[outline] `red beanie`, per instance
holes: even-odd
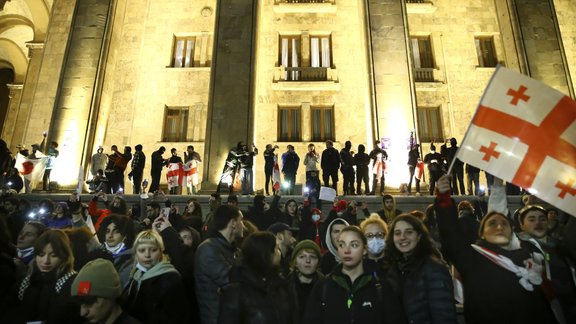
[[[346,210],[347,206],[347,202],[345,200],[341,200],[337,203],[335,208],[336,212],[340,212]]]

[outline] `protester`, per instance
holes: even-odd
[[[143,323],[187,323],[190,315],[188,306],[186,302],[186,294],[179,272],[167,261],[167,257],[163,254],[164,244],[159,234],[151,230],[146,230],[139,233],[134,242],[134,265],[130,277],[130,282],[124,291],[127,297],[126,312]]]
[[[397,309],[391,309],[389,304],[384,302],[384,296],[390,293],[386,286],[382,286],[381,280],[373,273],[366,270],[362,259],[367,253],[367,240],[359,228],[354,226],[348,226],[342,229],[337,239],[339,259],[343,261],[325,278],[320,280],[314,287],[309,298],[303,323],[307,324],[352,323],[384,323],[392,311],[397,313]]]
[[[373,179],[371,195],[375,195],[376,189],[379,181],[380,183],[380,195],[383,195],[385,191],[385,175],[386,165],[385,161],[388,159],[388,155],[386,151],[380,147],[381,143],[380,141],[374,141],[374,149],[370,152],[369,157],[373,160],[372,167]]]
[[[384,259],[385,239],[388,232],[388,227],[387,225],[378,214],[374,213],[360,223],[360,227],[367,239],[367,263],[374,267],[378,271],[382,268]]]
[[[322,176],[323,182],[325,187],[330,187],[337,191],[338,176],[338,172],[340,165],[340,157],[339,153],[333,146],[333,142],[329,140],[325,141],[326,149],[322,153],[321,160]],[[331,179],[332,185],[330,186],[330,181]]]
[[[196,294],[200,311],[202,324],[213,324],[218,323],[218,319],[220,300],[219,291],[229,283],[229,272],[236,263],[236,258],[237,252],[233,245],[238,238],[242,238],[244,226],[242,222],[243,216],[239,209],[235,207],[227,205],[219,206],[215,211],[211,221],[212,227],[211,232],[215,235],[202,242],[196,251],[195,260],[195,272]]]
[[[69,239],[62,230],[47,230],[37,239],[34,245],[35,257],[29,269],[29,273],[19,285],[18,293],[19,307],[13,323],[17,323],[38,321],[46,323],[76,323],[81,322],[79,308],[70,297],[71,286],[76,274],[73,270],[74,260]]]
[[[296,180],[297,171],[299,166],[300,159],[298,155],[295,151],[293,145],[287,145],[287,151],[282,154],[282,172],[284,176],[284,180],[287,186],[286,191],[287,195],[294,195],[294,191]]]
[[[351,151],[352,145],[350,141],[346,141],[345,146],[340,152],[340,161],[341,165],[340,170],[343,176],[343,195],[355,195],[354,184],[354,167],[353,152]]]
[[[242,246],[243,264],[231,273],[231,283],[223,290],[220,305],[218,323],[225,324],[245,324],[250,323],[259,324],[264,323],[287,324],[295,323],[294,299],[286,281],[279,274],[277,268],[280,262],[280,250],[276,243],[277,239],[269,232],[257,232],[248,236],[244,241]]]
[[[349,226],[348,222],[341,218],[335,218],[330,222],[326,228],[325,243],[325,248],[330,252],[324,254],[321,260],[321,272],[326,275],[330,273],[341,261],[338,252],[337,248],[338,244],[337,240],[342,230],[347,226]]]
[[[264,170],[265,172],[265,189],[266,195],[270,195],[269,184],[271,183],[273,195],[276,193],[276,188],[274,188],[273,171],[275,163],[277,163],[276,158],[277,160],[277,155],[274,151],[279,148],[278,145],[267,144],[265,150],[263,154],[265,162]]]
[[[279,222],[271,225],[267,230],[268,231],[275,235],[278,249],[280,250],[281,258],[280,257],[279,268],[280,272],[283,276],[287,276],[289,272],[290,268],[290,264],[292,253],[293,248],[296,243],[296,239],[293,231],[297,231],[297,228],[292,228],[284,223]]]
[[[71,291],[71,295],[76,302],[80,305],[80,315],[85,318],[88,322],[93,323],[137,324],[141,323],[123,311],[121,307],[121,299],[122,289],[118,275],[110,261],[103,259],[96,259],[86,264],[80,271],[72,283]]]
[[[410,176],[409,181],[407,187],[407,192],[410,196],[412,193],[412,180],[415,180],[416,193],[420,193],[420,179],[414,177],[416,167],[420,158],[419,144],[412,144],[408,153],[408,160],[407,164],[409,168],[409,172]]]
[[[114,267],[119,275],[120,281],[123,289],[128,285],[130,277],[130,273],[133,267],[133,252],[132,247],[135,235],[133,221],[128,217],[123,215],[113,214],[103,220],[97,233],[99,241],[102,242],[101,249],[108,252],[112,257]]]
[[[36,221],[30,221],[23,227],[18,236],[16,245],[17,249],[18,258],[24,265],[28,265],[34,258],[35,254],[34,246],[36,241],[47,229],[46,225]]]
[[[290,264],[292,270],[287,278],[293,295],[297,301],[294,306],[293,314],[297,314],[297,323],[301,322],[304,316],[308,299],[311,292],[315,284],[324,277],[319,270],[319,261],[321,257],[321,252],[319,247],[314,241],[308,240],[301,240],[294,248]]]
[[[386,223],[390,224],[396,217],[402,213],[402,211],[396,208],[396,204],[395,199],[392,195],[387,194],[383,196],[382,197],[382,207],[381,209],[377,211],[377,213]]]
[[[411,215],[404,214],[396,217],[390,226],[390,230],[386,238],[385,261],[385,277],[390,284],[397,299],[401,301],[403,311],[408,323],[457,323],[453,293],[452,280],[447,266],[443,263],[439,251],[434,248],[427,230],[422,222],[417,218]]]
[[[454,200],[450,198],[450,178],[445,176],[438,180],[438,192],[435,207],[443,249],[461,275],[465,301],[464,316],[467,324],[484,323],[504,324],[517,323],[534,323],[545,324],[554,322],[552,313],[542,290],[542,268],[537,262],[542,261],[543,257],[519,246],[519,242],[512,230],[512,223],[505,215],[505,211],[493,210],[494,207],[489,207],[489,211],[480,224],[479,231],[480,240],[474,245],[466,244],[465,238],[458,229],[458,216]],[[503,187],[495,181],[492,192],[505,191]]]

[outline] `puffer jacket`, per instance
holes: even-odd
[[[269,278],[261,278],[257,273],[246,267],[242,266],[234,270],[234,272],[231,276],[232,283],[223,290],[220,303],[220,311],[217,323],[226,324],[293,324],[297,323],[294,303],[295,298],[293,297],[286,280],[276,275]]]
[[[453,324],[457,323],[455,307],[453,295],[453,288],[450,274],[447,267],[442,263],[431,258],[427,258],[423,260],[402,259],[390,265],[386,272],[385,277],[392,287],[395,294],[402,304],[407,322],[415,324]]]

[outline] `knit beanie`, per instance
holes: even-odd
[[[99,297],[113,299],[119,297],[122,293],[119,275],[110,261],[103,259],[97,259],[87,263],[80,271],[72,283],[71,294],[74,297]]]
[[[310,240],[306,239],[308,240],[303,240],[298,243],[294,248],[292,252],[292,256],[290,264],[293,266],[295,266],[297,256],[298,256],[299,252],[306,249],[313,251],[317,256],[319,260],[321,257],[321,253],[320,248],[314,241]]]

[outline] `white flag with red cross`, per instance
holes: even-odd
[[[529,190],[545,201],[571,214],[576,216],[576,102],[562,93],[526,76],[500,66],[495,72],[481,100],[458,153],[458,159],[484,170],[504,180]]]

